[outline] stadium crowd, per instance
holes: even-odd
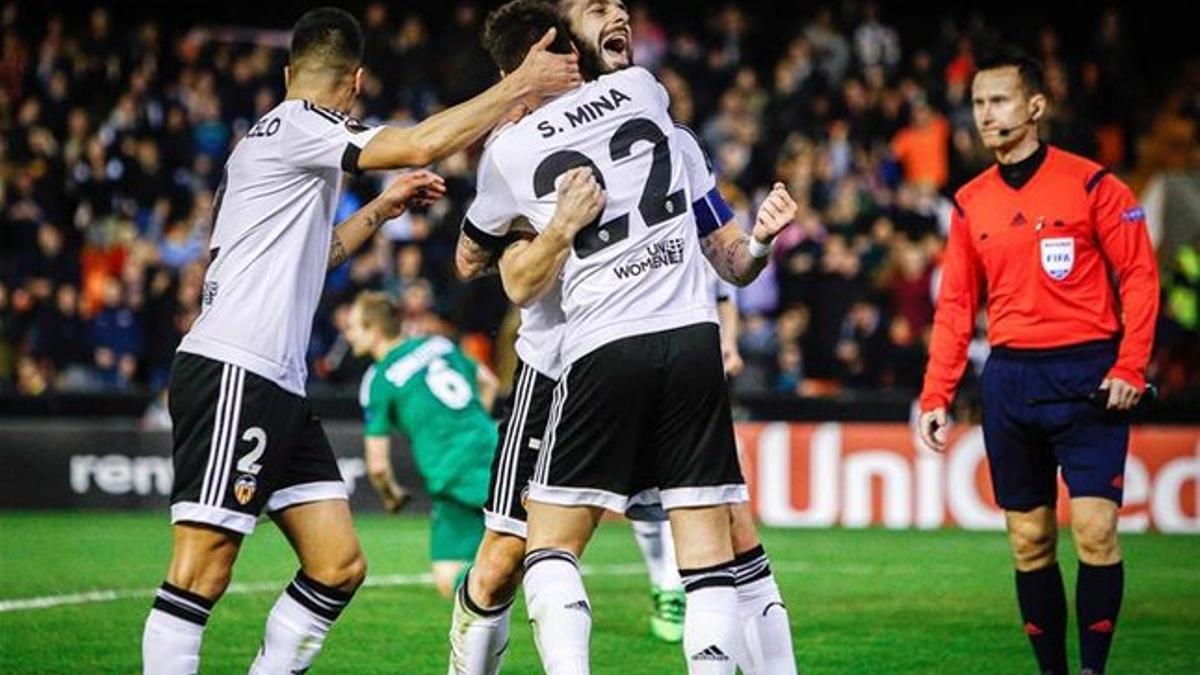
[[[738,394],[820,395],[851,390],[919,390],[933,308],[934,287],[954,190],[991,162],[974,134],[970,97],[973,57],[989,37],[982,22],[946,20],[930,45],[904,41],[875,2],[815,9],[766,69],[751,38],[754,18],[732,3],[697,23],[654,13],[645,2],[633,8],[635,58],[656,73],[671,95],[674,117],[697,131],[720,174],[722,192],[746,224],[772,180],[783,179],[802,204],[797,226],[786,232],[766,275],[736,296],[743,321],[739,343],[746,368],[734,383]],[[0,15],[0,390],[32,396],[55,390],[163,389],[175,346],[200,309],[210,216],[224,161],[238,140],[282,95],[287,36],[273,31],[201,28],[170,36],[161,24],[96,9],[81,18],[56,15],[33,26],[12,1]],[[355,385],[365,365],[353,358],[338,332],[354,293],[364,288],[383,289],[402,300],[406,332],[454,331],[484,360],[500,359],[513,316],[495,279],[462,286],[450,271],[458,225],[474,191],[474,154],[461,153],[434,168],[447,179],[449,197],[428,211],[391,221],[371,247],[330,274],[310,349],[310,381]],[[1131,67],[1120,14],[1112,9],[1099,14],[1091,49],[1067,54],[1054,27],[1040,28],[1028,45],[1044,63],[1052,108],[1042,138],[1111,166],[1140,190],[1160,169],[1200,169],[1196,138],[1200,78],[1185,79],[1147,113],[1140,77]],[[370,122],[405,125],[481,91],[497,75],[478,43],[483,9],[465,1],[436,33],[419,14],[396,16],[379,1],[366,7],[367,76],[357,115]],[[1168,300],[1160,320],[1158,355],[1151,369],[1177,389],[1200,384],[1200,241],[1185,242],[1159,255]],[[339,219],[370,198],[387,178],[347,178]],[[971,357],[980,366],[987,349],[981,333]]]

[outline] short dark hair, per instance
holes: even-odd
[[[511,73],[521,65],[531,47],[538,42],[550,28],[556,28],[556,36],[548,51],[564,54],[571,54],[572,46],[569,29],[554,3],[543,0],[512,0],[491,12],[486,19],[483,35],[484,47],[498,67],[506,73]]]
[[[976,74],[983,71],[1006,67],[1015,67],[1026,91],[1030,95],[1044,93],[1044,83],[1042,66],[1039,61],[1020,48],[1009,45],[1005,45],[986,53],[976,62]]]
[[[320,7],[304,13],[297,21],[293,28],[291,41],[290,58],[293,68],[310,59],[318,66],[341,71],[348,71],[358,67],[363,60],[364,42],[359,22],[349,12],[333,7]]]

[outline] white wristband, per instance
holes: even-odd
[[[749,237],[748,250],[749,253],[752,257],[761,259],[767,256],[772,252],[773,242],[769,242],[765,244],[759,242],[754,236]]]

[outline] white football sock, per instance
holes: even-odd
[[[143,660],[143,674],[148,675],[193,675],[198,671],[203,632],[213,605],[209,600],[164,582],[157,592],[153,607],[145,623],[142,648]]]
[[[738,665],[746,662],[739,618],[737,593],[734,587],[733,563],[732,561],[711,567],[679,571],[687,596],[683,644],[689,675],[733,675]]]
[[[268,616],[265,633],[259,652],[249,671],[251,675],[276,675],[284,673],[303,672],[310,667],[318,654],[329,630],[351,598],[352,594],[325,586],[299,571],[278,599]]]
[[[682,582],[679,578],[670,523],[665,521],[631,521],[636,539],[646,564],[651,584],[654,589],[665,591],[682,591]]]
[[[741,621],[750,666],[743,666],[746,675],[793,675],[797,672],[788,613],[769,565],[765,551],[761,545],[736,557],[736,586]]]
[[[534,630],[535,642],[547,675],[589,675],[589,646],[592,621],[590,605],[583,585],[576,558],[570,552],[554,549],[540,549],[526,554],[524,584],[527,610]]]
[[[509,626],[512,601],[491,609],[481,608],[471,599],[467,590],[469,586],[469,571],[456,593],[449,637],[451,646],[450,675],[494,675],[498,673],[509,642]]]

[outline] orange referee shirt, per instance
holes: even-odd
[[[1159,298],[1158,274],[1143,212],[1128,186],[1092,161],[1050,146],[1043,163],[1023,186],[1015,190],[1002,179],[997,165],[988,169],[958,191],[947,244],[920,407],[926,411],[949,404],[965,368],[979,302],[986,300],[989,344],[1030,350],[1056,348],[1121,336],[1117,360],[1108,374],[1142,388],[1151,351]]]

